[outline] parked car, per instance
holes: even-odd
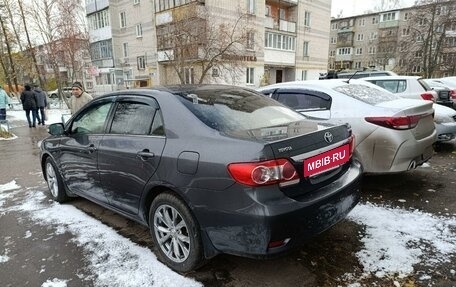
[[[319,80],[328,79],[339,78],[350,79],[348,78],[357,79],[366,77],[383,76],[397,75],[397,74],[391,71],[366,70],[364,71],[338,71],[340,72],[333,71],[329,71],[326,73],[320,74]]]
[[[70,98],[72,95],[72,87],[63,87],[62,89],[62,93],[65,97]],[[58,89],[54,89],[56,90],[49,91],[48,94],[49,98],[54,99],[58,98]]]
[[[443,77],[445,78],[429,79],[432,80],[434,82],[438,83],[450,89],[450,95],[454,105],[453,105],[455,109],[456,107],[456,77]]]
[[[354,142],[349,125],[322,127],[277,102],[251,90],[230,86],[179,86],[146,90],[130,90],[117,92],[98,97],[74,115],[65,125],[59,123],[48,126],[51,136],[42,142],[41,166],[53,199],[62,203],[72,196],[82,196],[150,227],[157,256],[173,270],[188,271],[198,267],[219,252],[252,257],[265,257],[280,253],[299,245],[308,238],[325,230],[345,217],[358,202],[362,169],[360,163],[352,157]]]
[[[432,146],[436,138],[436,133],[433,121],[433,115],[432,102],[419,100],[403,99],[367,82],[360,80],[353,80],[349,81],[338,79],[323,81],[303,81],[282,83],[264,87],[259,89],[260,92],[271,97],[303,114],[308,118],[320,122],[330,122],[335,124],[348,122],[352,128],[356,139],[356,150],[366,173],[393,173],[406,171],[422,164],[432,156],[433,152]]]
[[[393,93],[402,97],[437,101],[437,92],[431,89],[422,78],[411,76],[395,76],[393,77],[385,77],[365,78],[364,80],[375,84]],[[436,104],[434,104],[435,115],[434,119],[437,131],[437,141],[447,141],[456,137],[456,119],[454,116],[456,114],[453,109]]]
[[[395,94],[404,98],[419,99],[430,100],[436,102],[438,98],[437,92],[432,90],[424,81],[421,77],[417,76],[379,76],[377,77],[362,78],[365,80],[389,91]]]
[[[430,88],[438,93],[438,98],[436,102],[438,104],[452,108],[454,108],[454,104],[452,98],[452,94],[456,92],[456,90],[453,90],[449,88],[443,84],[433,80],[434,79],[424,79],[425,82]]]

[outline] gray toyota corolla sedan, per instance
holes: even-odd
[[[220,253],[226,253],[251,257],[265,257],[281,253],[301,244],[308,238],[325,230],[344,218],[359,200],[359,186],[362,170],[360,165],[353,157],[354,139],[348,126],[320,126],[281,104],[254,91],[232,86],[178,86],[143,90],[130,90],[113,93],[97,98],[88,104],[64,124],[53,124],[49,126],[50,137],[42,141],[42,169],[53,199],[61,203],[75,196],[81,196],[150,227],[157,256],[175,271],[188,271],[199,267],[208,259]]]

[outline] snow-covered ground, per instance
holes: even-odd
[[[91,267],[96,285],[105,286],[201,286],[198,282],[175,273],[159,262],[151,251],[132,242],[104,224],[72,206],[50,203],[43,191],[38,190],[28,193],[28,197],[15,205],[6,207],[5,201],[14,198],[22,189],[14,181],[0,185],[0,214],[13,211],[23,212],[38,224],[55,227],[55,234],[71,233],[75,243],[88,251]],[[431,266],[448,263],[456,254],[456,217],[450,215],[446,217],[434,215],[420,211],[388,207],[367,203],[358,205],[349,215],[349,219],[365,227],[365,232],[359,235],[364,248],[356,254],[365,271],[361,278],[353,274],[346,274],[345,281],[353,282],[370,277],[382,278],[388,276],[405,277],[416,273],[415,266]],[[65,278],[57,278],[41,284],[47,287],[66,286]],[[0,249],[0,264],[9,261],[8,250]],[[420,272],[422,280],[431,280],[433,274]],[[25,237],[33,237],[32,233]]]

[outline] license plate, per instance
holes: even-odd
[[[350,155],[349,154],[349,143],[342,146],[320,154],[304,160],[304,176],[306,177],[314,175],[339,166],[345,163],[349,160]]]

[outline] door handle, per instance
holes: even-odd
[[[89,153],[93,153],[94,152],[97,150],[94,145],[95,144],[90,144],[87,149]]]
[[[154,153],[149,151],[148,149],[144,149],[144,150],[138,152],[137,155],[137,156],[143,160],[146,160],[155,156],[155,154]]]

